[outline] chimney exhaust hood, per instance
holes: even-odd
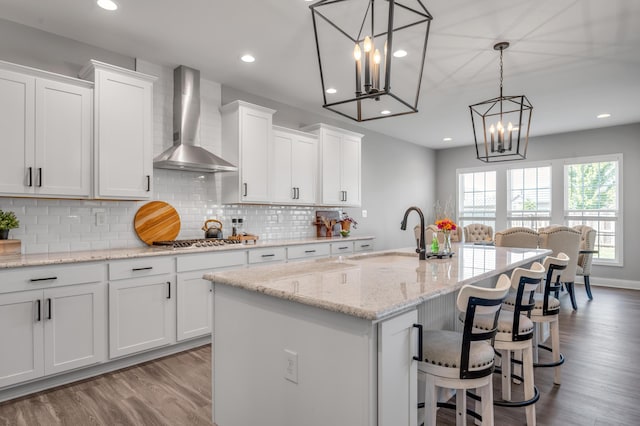
[[[173,131],[173,146],[165,151],[154,159],[154,167],[156,168],[202,172],[237,171],[237,167],[199,146],[195,142],[200,116],[200,71],[184,66],[179,66],[174,71]]]

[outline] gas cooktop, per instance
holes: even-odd
[[[242,242],[238,240],[224,239],[209,238],[207,239],[190,239],[182,240],[160,241],[154,241],[152,245],[170,248],[182,248],[205,247],[223,246],[224,245],[239,244]]]

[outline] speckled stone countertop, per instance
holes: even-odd
[[[252,249],[259,248],[337,242],[366,240],[376,238],[372,236],[351,236],[347,238],[338,237],[328,238],[306,238],[282,240],[260,240],[255,244],[233,244],[222,246],[210,247],[178,248],[146,247],[68,252],[16,255],[0,255],[0,269],[23,267],[87,262],[145,257],[174,255],[195,253]]]
[[[330,259],[264,266],[232,271],[207,274],[203,277],[216,283],[240,288],[369,320],[382,320],[409,309],[425,301],[457,290],[465,284],[475,283],[487,279],[542,258],[552,251],[544,249],[529,249],[483,246],[468,244],[453,244],[455,254],[452,258],[419,260],[414,249],[390,250]]]

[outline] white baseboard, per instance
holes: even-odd
[[[608,278],[596,277],[590,277],[590,282],[592,286],[596,286],[617,288],[637,290],[640,290],[640,281],[626,280]],[[576,279],[575,283],[583,285],[584,283],[581,276],[575,278]]]
[[[145,362],[191,349],[207,344],[211,343],[211,335],[182,342],[129,356],[106,361],[104,363],[59,374],[54,376],[44,377],[25,383],[13,385],[7,388],[0,390],[0,402],[9,400],[63,385],[97,376],[109,372],[121,369]]]

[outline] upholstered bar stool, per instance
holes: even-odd
[[[544,289],[543,293],[537,292],[534,295],[534,305],[530,317],[536,329],[534,333],[533,343],[534,367],[554,367],[554,384],[561,384],[561,366],[564,362],[564,357],[560,351],[559,326],[559,317],[560,303],[558,299],[553,296],[561,287],[560,277],[563,270],[566,269],[570,259],[565,253],[559,253],[557,257],[547,256],[542,263],[546,270],[546,277]],[[543,323],[549,323],[550,329],[551,347],[546,346],[538,343],[539,327]],[[552,352],[553,363],[538,363],[537,352],[538,347]],[[517,294],[512,289],[509,293],[503,304],[503,309],[513,311],[515,307]]]
[[[534,307],[534,294],[545,274],[545,267],[536,261],[530,269],[516,268],[513,272],[511,278],[511,288],[516,294],[514,307],[512,311],[501,309],[498,320],[498,331],[495,338],[494,347],[501,357],[501,374],[502,400],[493,401],[495,405],[511,407],[525,407],[527,425],[532,426],[536,424],[535,405],[540,396],[534,384],[533,363],[533,349],[532,342],[534,331],[534,326],[529,316]],[[511,394],[511,378],[517,378],[523,382],[525,401],[512,401]],[[512,376],[512,352],[521,353],[523,377]],[[474,328],[482,330],[490,326],[486,319],[478,318],[475,323]]]
[[[493,407],[493,392],[492,377],[495,354],[493,346],[493,339],[497,330],[497,320],[502,304],[511,284],[509,277],[503,274],[499,278],[495,288],[484,288],[467,285],[460,290],[456,304],[466,320],[463,333],[443,330],[427,330],[423,332],[423,348],[422,359],[418,365],[418,372],[425,375],[425,393],[424,426],[436,426],[437,407],[453,408],[457,410],[456,422],[458,426],[466,425],[467,414],[471,414],[474,419],[484,425],[492,426],[494,422]],[[456,405],[437,402],[437,387],[442,387],[456,390]],[[476,403],[475,412],[468,413],[466,406],[467,389],[477,389],[480,397],[474,396]],[[472,326],[479,317],[488,324],[488,328],[480,330]]]
[[[581,237],[581,233],[575,229],[565,226],[558,225],[548,227],[540,232],[540,248],[547,248],[553,251],[552,256],[556,256],[561,252],[566,254],[570,259],[568,265],[562,272],[560,280],[564,285],[570,297],[573,309],[577,311],[577,306],[574,287],[574,283],[576,274],[579,248]]]
[[[595,251],[596,230],[586,225],[579,225],[572,227],[580,232],[581,232],[581,240],[579,248],[579,252],[576,271],[576,275],[583,277],[586,292],[589,300],[593,300],[590,284],[590,277],[593,255]]]

